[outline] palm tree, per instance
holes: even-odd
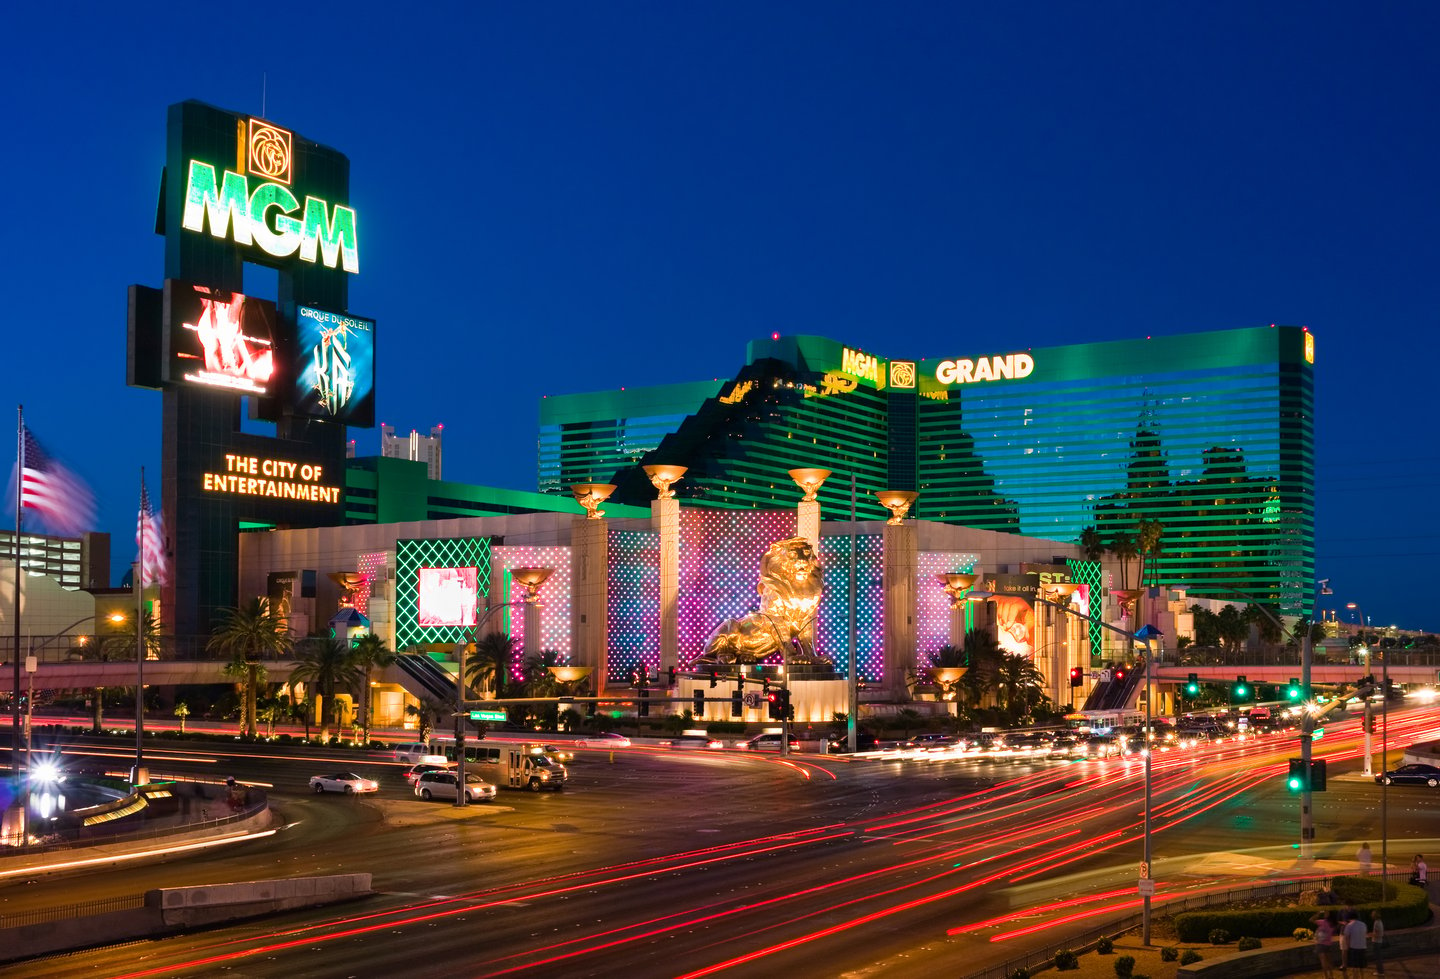
[[[256,598],[243,607],[220,610],[220,620],[207,644],[207,650],[232,656],[232,662],[226,669],[227,675],[237,676],[244,687],[245,699],[244,721],[247,737],[256,738],[256,703],[257,691],[265,672],[262,660],[266,656],[277,657],[291,653],[293,645],[285,619],[276,614],[267,598]]]
[[[352,655],[352,647],[348,641],[330,638],[312,638],[305,643],[291,675],[292,681],[304,683],[320,695],[322,702],[320,722],[322,743],[329,741],[329,727],[332,721],[338,723],[336,715],[336,689],[353,686],[362,671]]]
[[[477,689],[489,684],[496,698],[503,697],[509,672],[519,643],[507,633],[489,633],[476,642],[474,654],[468,662],[465,680],[472,687]]]
[[[995,637],[988,630],[976,628],[965,634],[964,650],[968,664],[968,670],[957,686],[957,693],[963,697],[968,706],[977,707],[990,695],[995,693],[1003,651]]]
[[[1121,532],[1116,534],[1110,543],[1110,551],[1120,563],[1121,581],[1121,590],[1129,590],[1129,562],[1139,555],[1139,546],[1135,536],[1127,532]]]
[[[368,743],[370,736],[370,724],[373,698],[370,691],[370,676],[373,669],[385,669],[396,662],[398,654],[387,647],[383,638],[372,633],[368,633],[353,642],[352,659],[361,672],[361,723],[364,742]]]
[[[1039,700],[1045,678],[1029,657],[1018,654],[1005,654],[1000,663],[997,677],[999,688],[1004,691],[1006,707],[1017,720],[1030,712],[1030,708]]]
[[[434,727],[437,720],[448,708],[442,706],[438,703],[428,698],[422,698],[417,705],[406,705],[405,712],[407,716],[415,716],[418,720],[420,741],[428,745],[433,735]]]
[[[1078,543],[1086,560],[1097,562],[1102,560],[1106,550],[1104,539],[1098,529],[1093,525],[1082,529]]]
[[[1147,563],[1161,553],[1164,528],[1159,521],[1143,520],[1138,524],[1136,536],[1137,546],[1140,562],[1136,585],[1141,588],[1145,587]]]

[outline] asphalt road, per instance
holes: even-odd
[[[449,976],[866,976],[975,975],[1032,945],[1061,946],[1067,938],[1133,909],[1143,807],[1142,762],[873,761],[637,749],[581,753],[565,793],[502,792],[494,804],[461,810],[406,797],[399,767],[375,760],[353,768],[382,778],[378,798],[313,797],[307,776],[340,767],[320,752],[267,757],[253,752],[168,765],[177,770],[270,783],[283,831],[238,848],[133,867],[0,885],[0,914],[183,884],[355,871],[372,872],[379,895],[365,901],[167,939],[28,962],[5,973],[29,976],[317,976],[428,975]],[[1274,737],[1191,752],[1156,754],[1152,768],[1156,901],[1263,876],[1292,877],[1299,807],[1281,783],[1294,738]],[[1316,752],[1331,758],[1330,790],[1315,797],[1321,872],[1350,868],[1358,839],[1370,839],[1379,858],[1379,789],[1346,773],[1360,764],[1355,722],[1331,724]],[[1434,832],[1440,792],[1391,787],[1389,817],[1391,862],[1403,861]],[[1392,742],[1440,739],[1440,709],[1431,707],[1390,716]]]

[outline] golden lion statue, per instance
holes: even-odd
[[[728,619],[721,623],[710,637],[698,663],[754,663],[781,652],[791,664],[828,664],[828,660],[816,654],[813,643],[813,628],[823,587],[822,569],[811,543],[804,537],[793,537],[772,544],[763,555],[757,589],[760,599],[760,609],[739,618]]]

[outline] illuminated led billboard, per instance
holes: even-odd
[[[276,366],[276,306],[272,302],[221,289],[168,279],[164,288],[165,357],[168,368],[167,379],[171,384],[219,388],[260,397],[271,395]]]
[[[477,589],[477,569],[473,567],[453,568],[419,568],[417,576],[417,624],[423,628],[452,626],[469,627],[476,625]]]
[[[374,420],[375,324],[370,320],[299,305],[296,311],[296,357],[293,368],[295,412],[361,427],[373,427]]]
[[[396,649],[405,649],[411,646],[470,641],[476,606],[491,590],[491,543],[488,537],[403,540],[396,541],[395,613]],[[458,597],[466,587],[474,597],[469,600],[470,624],[445,624],[441,619],[463,619],[463,604]],[[428,602],[422,594],[428,572],[438,572],[430,581],[435,602]],[[442,585],[441,571],[452,572],[450,585]]]

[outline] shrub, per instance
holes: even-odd
[[[1135,963],[1134,957],[1129,955],[1122,955],[1115,960],[1114,965],[1114,970],[1119,979],[1131,979]]]
[[[1262,947],[1262,943],[1260,939],[1251,937],[1242,937],[1238,940],[1237,947],[1238,951],[1243,951],[1257,949]]]
[[[1179,964],[1183,966],[1195,963],[1201,961],[1203,957],[1196,951],[1192,949],[1188,949],[1182,953],[1179,960]]]
[[[1207,939],[1211,945],[1225,945],[1230,943],[1232,939],[1229,932],[1223,928],[1214,928],[1209,931]]]
[[[1107,955],[1113,953],[1113,940],[1107,936],[1102,936],[1097,942],[1097,952],[1102,955]]]
[[[1177,948],[1169,946],[1160,948],[1160,957],[1163,962],[1175,962],[1179,957],[1179,952]]]
[[[1314,939],[1314,932],[1310,929],[1302,927],[1295,929],[1292,934],[1292,938],[1297,942],[1308,942]]]
[[[1056,952],[1054,959],[1055,968],[1060,971],[1064,971],[1075,970],[1079,968],[1079,959],[1077,953],[1072,950],[1061,950]]]
[[[1030,975],[1029,970],[1023,967],[1015,969],[1009,976],[1008,979],[1030,979]]]
[[[1263,937],[1293,936],[1299,928],[1309,929],[1318,913],[1331,909],[1311,906],[1279,906],[1232,909],[1218,908],[1177,914],[1173,919],[1179,941],[1188,943],[1204,941],[1211,930],[1222,929],[1231,933]],[[1356,903],[1356,911],[1366,916],[1377,907],[1382,908],[1387,928],[1394,930],[1420,925],[1430,918],[1428,896],[1423,889],[1405,884],[1391,883],[1388,888],[1395,896],[1389,901]],[[1338,894],[1348,893],[1349,881],[1357,881],[1356,886],[1378,897],[1380,885],[1379,880],[1360,878],[1338,878],[1334,884]]]

